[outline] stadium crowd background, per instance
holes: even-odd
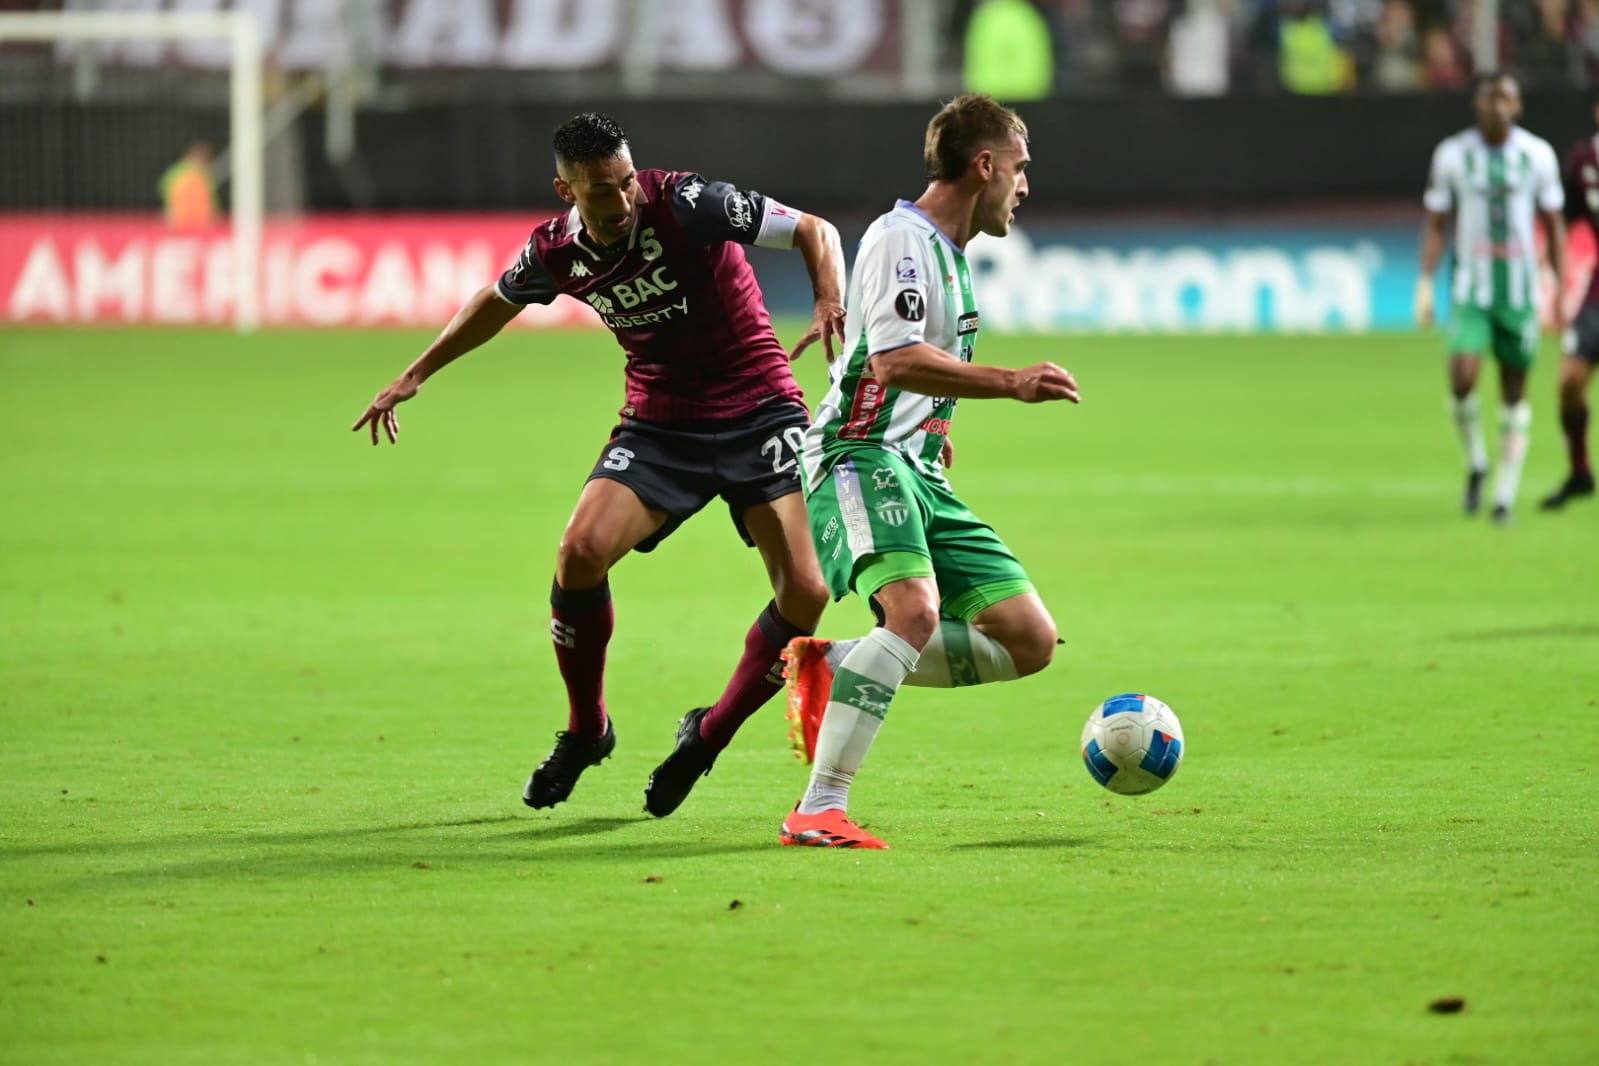
[[[1296,94],[1459,92],[1467,86],[1473,69],[1472,46],[1477,5],[1459,0],[959,0],[950,14],[950,47],[963,50],[972,34],[984,35],[983,21],[1003,8],[1015,9],[1004,18],[1008,33],[1021,26],[1039,34],[1051,61],[1043,93],[1080,94],[1162,92],[1183,96],[1288,92]],[[1599,0],[1504,0],[1498,11],[1499,64],[1514,70],[1531,90],[1588,87],[1599,81]]]
[[[1011,330],[1411,330],[1421,194],[1434,145],[1472,122],[1467,89],[1479,52],[1523,81],[1527,127],[1562,150],[1594,132],[1592,85],[1599,84],[1599,0],[574,0],[404,0],[219,0],[212,8],[255,12],[264,55],[265,323],[431,327],[525,241],[529,219],[562,207],[549,186],[548,132],[578,110],[603,110],[624,122],[641,165],[692,168],[827,215],[851,244],[882,205],[923,187],[918,148],[929,105],[971,88],[1017,104],[1033,131],[1034,178],[1017,237],[980,254],[988,321]],[[227,51],[205,42],[0,42],[0,197],[0,304],[10,321],[222,322],[232,303],[221,277],[231,199]],[[216,147],[217,226],[196,238],[162,233],[160,177],[199,143]],[[177,0],[0,0],[0,11],[183,12],[205,7]],[[780,314],[807,314],[810,288],[791,260],[757,261],[771,308]],[[1496,10],[1497,42],[1475,33],[1479,9]],[[88,217],[110,211],[122,216],[114,227]]]

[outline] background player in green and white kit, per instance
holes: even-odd
[[[1494,489],[1494,520],[1504,523],[1511,518],[1529,438],[1532,411],[1525,397],[1526,378],[1539,344],[1537,220],[1542,218],[1555,282],[1556,333],[1565,330],[1559,295],[1564,291],[1565,255],[1564,197],[1558,158],[1548,143],[1516,125],[1522,109],[1518,84],[1509,74],[1491,73],[1477,79],[1474,99],[1476,126],[1441,141],[1434,153],[1424,202],[1427,210],[1416,295],[1417,323],[1428,326],[1433,320],[1433,278],[1443,250],[1447,223],[1451,213],[1455,221],[1449,365],[1454,417],[1469,462],[1463,509],[1475,514],[1488,464],[1475,388],[1483,354],[1491,353],[1499,366],[1502,448]]]
[[[972,364],[979,322],[964,250],[978,232],[1004,237],[1027,190],[1027,128],[1014,112],[983,95],[967,95],[950,102],[930,121],[924,151],[930,184],[917,202],[902,201],[872,224],[862,241],[848,290],[845,353],[832,367],[832,387],[818,408],[801,453],[810,521],[825,576],[836,599],[852,590],[870,602],[882,625],[858,641],[793,640],[785,651],[791,715],[815,764],[807,793],[782,825],[782,844],[886,848],[847,817],[848,790],[901,683],[946,687],[1017,678],[1045,668],[1058,640],[1054,623],[1023,569],[998,536],[954,495],[943,473],[952,458],[948,434],[957,399],[1007,397],[1027,402],[1079,399],[1073,375],[1050,362],[1018,370]]]

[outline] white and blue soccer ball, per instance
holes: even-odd
[[[1122,694],[1107,700],[1093,710],[1082,732],[1082,757],[1089,774],[1101,785],[1113,792],[1128,795],[1145,794],[1158,789],[1173,777],[1181,764],[1184,748],[1182,726],[1173,710],[1161,700],[1145,694]]]

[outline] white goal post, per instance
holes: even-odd
[[[230,45],[230,169],[235,321],[239,331],[252,331],[260,325],[260,278],[264,204],[264,152],[262,90],[263,61],[260,30],[252,10],[220,11],[112,12],[74,11],[26,13],[0,13],[0,43],[17,40],[50,41],[201,40],[225,40]]]

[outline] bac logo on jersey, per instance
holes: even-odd
[[[895,281],[903,283],[915,282],[917,278],[916,264],[912,257],[907,256],[900,258],[895,267]]]
[[[618,304],[624,310],[633,308],[678,287],[678,283],[667,276],[665,267],[658,267],[651,275],[642,274],[632,282],[620,282],[611,287],[609,298],[601,292],[590,292],[584,298],[603,315],[615,314]]]
[[[923,320],[926,312],[924,295],[919,291],[912,289],[904,289],[895,298],[895,309],[899,316],[905,320],[915,322]]]
[[[571,267],[570,276],[574,278],[591,276],[591,272],[582,261],[574,261]]]
[[[979,316],[978,312],[973,312],[959,316],[957,327],[957,335],[963,335],[976,332],[979,327]]]

